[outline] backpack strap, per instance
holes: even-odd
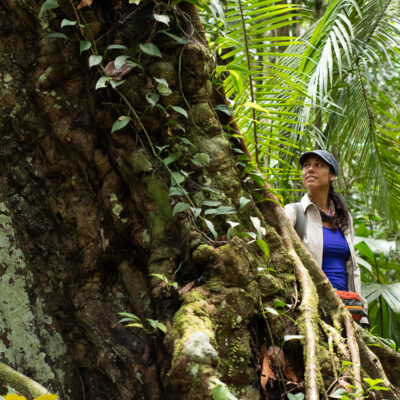
[[[302,204],[299,202],[295,203],[294,204],[296,211],[296,223],[294,227],[295,230],[302,241],[303,241],[305,235],[307,224],[307,218],[304,211],[303,210]]]

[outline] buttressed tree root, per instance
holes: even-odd
[[[366,377],[383,379],[386,389],[385,398],[398,399],[400,357],[354,325],[349,314],[289,224],[275,197],[264,187],[268,201],[256,203],[252,186],[244,184],[223,125],[238,126],[214,107],[227,101],[213,86],[215,63],[205,42],[196,8],[184,3],[144,0],[138,5],[125,1],[94,1],[80,11],[92,29],[99,54],[105,54],[110,43],[124,46],[137,55],[143,68],[133,68],[121,86],[94,91],[99,78],[109,78],[102,69],[87,68],[88,53],[79,54],[79,23],[65,28],[72,40],[44,37],[45,33],[58,31],[63,19],[74,16],[73,2],[63,1],[61,7],[39,17],[41,2],[14,2],[0,2],[0,69],[8,90],[0,92],[1,126],[1,194],[8,198],[20,244],[27,260],[27,269],[16,268],[24,277],[29,269],[34,275],[29,299],[43,298],[49,318],[35,329],[40,350],[51,356],[56,347],[64,350],[45,361],[57,372],[45,385],[69,394],[72,400],[106,398],[114,400],[137,399],[211,400],[215,386],[228,387],[239,400],[258,400],[263,396],[281,398],[289,390],[303,391],[302,381],[288,389],[282,368],[275,375],[274,387],[269,383],[259,390],[260,349],[268,345],[276,357],[287,332],[301,334],[304,338],[283,345],[304,357],[294,367],[300,382],[304,376],[306,400],[325,398],[341,383],[367,390]],[[255,232],[250,217],[261,224],[270,253],[268,258],[256,244],[234,235],[228,240],[227,230],[236,222],[238,233]],[[126,328],[118,323],[120,310],[135,314],[143,321],[161,321],[166,329],[148,334],[138,328]],[[157,90],[157,80],[166,80],[173,94],[159,96],[162,107],[151,107],[146,99]],[[186,39],[179,42],[162,33],[153,14],[169,14],[171,33]],[[290,317],[264,311],[277,301],[285,305],[292,302]],[[163,56],[162,60],[140,51],[140,44],[155,41]],[[204,207],[204,201],[220,204],[235,212],[207,217],[217,209]],[[42,376],[30,366],[14,360],[13,366],[40,380]],[[114,121],[129,114],[132,123],[110,134]],[[55,330],[51,341],[40,335],[43,326]],[[2,332],[13,330],[14,314],[2,326]],[[202,210],[199,218],[186,207],[194,205]],[[43,314],[36,301],[32,321]],[[172,213],[178,203],[187,202],[184,211]],[[300,308],[292,295],[299,285]],[[116,64],[108,51],[104,63]],[[243,140],[239,140],[245,154],[251,156]],[[184,108],[188,117],[170,110]],[[176,160],[167,159],[167,152],[176,154]],[[181,186],[175,185],[177,176],[183,179]],[[293,355],[285,349],[286,360]],[[352,362],[343,369],[342,361]],[[16,387],[6,376],[3,380]],[[156,274],[165,278],[161,283]],[[242,207],[242,199],[249,201]]]
[[[320,375],[314,372],[322,363],[327,362],[316,355],[319,346],[329,346],[329,336],[333,337],[333,342],[344,358],[351,363],[351,371],[345,368],[340,369],[347,375],[338,378],[345,380],[351,377],[350,383],[360,396],[368,390],[368,384],[365,384],[365,378],[382,379],[381,385],[385,387],[384,396],[379,392],[375,393],[376,398],[398,399],[399,393],[398,379],[390,381],[387,376],[390,372],[391,366],[387,362],[386,371],[374,353],[375,349],[380,349],[380,359],[392,359],[399,365],[400,355],[380,343],[378,347],[369,348],[368,345],[378,340],[362,328],[358,327],[317,264],[302,243],[287,219],[275,196],[266,188],[266,197],[272,200],[272,206],[262,208],[267,221],[273,224],[279,232],[288,251],[293,260],[299,278],[302,300],[300,309],[302,314],[299,330],[305,336],[304,353],[305,365],[306,399],[319,399],[321,394],[325,399],[327,389],[324,385]],[[315,320],[321,320],[322,330],[326,332],[325,343],[315,342],[314,337],[321,337]],[[333,369],[335,365],[331,362]]]
[[[302,298],[300,308],[299,331],[305,337],[304,346],[305,378],[306,398],[312,400],[328,397],[327,389],[332,390],[331,381],[327,386],[320,371],[322,364],[329,364],[329,337],[333,336],[333,342],[342,354],[343,358],[350,362],[350,368],[341,368],[346,374],[346,378],[360,396],[368,387],[363,380],[368,377],[383,379],[383,384],[388,390],[385,394],[385,398],[398,398],[397,389],[388,380],[383,369],[372,355],[368,347],[360,337],[360,330],[355,329],[355,325],[349,312],[338,297],[320,268],[303,245],[294,230],[290,225],[278,200],[269,190],[267,182],[264,187],[266,199],[270,201],[260,203],[259,207],[264,217],[265,222],[276,229],[291,260],[300,285],[300,290]],[[199,21],[195,7],[190,7],[190,13],[198,25]],[[241,137],[240,144],[244,153],[251,157],[250,153]],[[241,134],[233,117],[230,124],[239,135]],[[330,368],[333,377],[337,372],[331,362]],[[325,328],[320,331],[318,320]],[[325,341],[320,341],[326,332]],[[322,347],[326,348],[327,352],[321,352]],[[368,337],[371,336],[366,332],[362,333]],[[369,367],[372,362],[375,367]],[[381,393],[376,393],[378,399]]]

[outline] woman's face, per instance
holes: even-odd
[[[307,190],[312,192],[318,190],[329,189],[330,183],[335,179],[335,175],[331,171],[329,166],[326,162],[319,158],[311,155],[303,162],[302,177],[303,183]]]

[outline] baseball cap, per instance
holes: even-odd
[[[334,156],[329,152],[325,150],[315,150],[307,152],[306,152],[302,154],[301,155],[299,159],[299,163],[302,167],[307,157],[311,156],[309,155],[314,155],[320,158],[328,164],[331,168],[336,176],[338,175],[338,165],[336,160]]]

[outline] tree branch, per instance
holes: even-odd
[[[7,365],[3,363],[0,363],[0,381],[8,385],[23,395],[28,398],[35,398],[49,393],[45,388],[35,381],[28,377],[20,373]]]

